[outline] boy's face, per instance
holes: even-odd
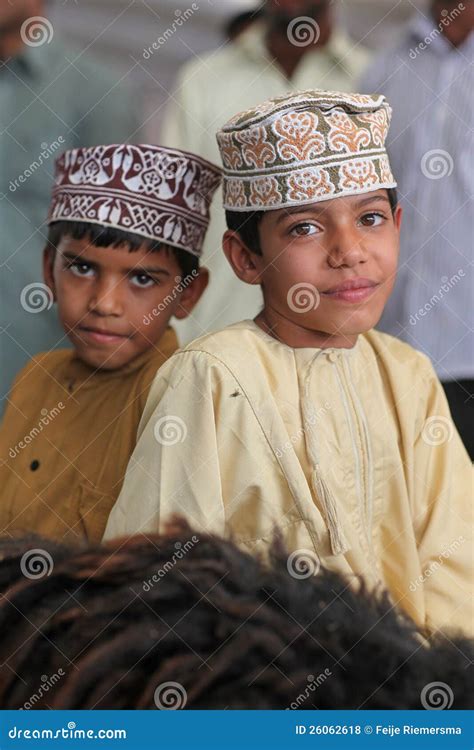
[[[238,270],[226,252],[240,278],[250,283],[261,283],[265,302],[263,316],[266,321],[282,322],[288,330],[320,334],[328,345],[348,347],[354,345],[358,334],[370,330],[378,322],[394,284],[398,257],[401,210],[398,206],[393,216],[386,189],[381,189],[371,193],[334,199],[305,206],[266,212],[260,223],[259,230],[262,256],[248,252],[246,261],[252,268]]]
[[[178,262],[169,247],[152,253],[144,245],[131,253],[126,245],[105,248],[92,245],[87,239],[78,240],[63,236],[56,251],[46,247],[44,254],[44,275],[57,303],[59,318],[80,359],[95,369],[118,370],[152,346],[159,350],[159,341],[173,315],[178,318],[186,318],[207,286],[208,272],[201,268],[198,275],[189,277],[185,284],[179,285],[182,275]]]

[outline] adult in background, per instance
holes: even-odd
[[[237,111],[250,108],[260,101],[298,89],[318,88],[347,91],[356,87],[354,83],[368,63],[368,52],[334,24],[332,4],[327,0],[266,0],[261,10],[261,18],[230,43],[207,55],[191,61],[183,66],[165,118],[160,141],[166,145],[190,150],[215,163],[221,163],[214,132]],[[255,287],[243,287],[234,276],[222,250],[222,237],[226,228],[220,193],[214,200],[209,229],[204,248],[204,260],[211,273],[210,283],[205,295],[188,320],[177,327],[180,342],[184,343],[208,331],[219,329],[244,317],[254,317],[262,303],[260,291]]]
[[[473,117],[472,94],[474,86],[472,67],[474,44],[474,1],[437,0],[431,3],[429,15],[418,14],[406,30],[398,45],[376,60],[363,77],[360,89],[366,92],[383,92],[393,107],[393,119],[388,138],[388,150],[399,187],[399,197],[405,209],[401,238],[401,255],[397,281],[378,328],[408,342],[429,356],[445,389],[454,421],[470,455],[474,459],[474,370],[472,248],[473,227],[469,201],[474,191],[474,175],[471,164]],[[450,439],[449,427],[445,426],[437,439]]]
[[[14,375],[35,353],[65,344],[64,335],[51,308],[52,302],[44,286],[40,283],[42,254],[47,234],[44,227],[52,183],[54,159],[67,148],[127,141],[134,138],[138,120],[137,114],[119,81],[119,75],[112,74],[91,60],[86,48],[82,51],[64,45],[49,19],[44,16],[46,5],[42,0],[15,0],[16,3],[0,2],[0,399],[4,402]]]

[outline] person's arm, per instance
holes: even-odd
[[[430,363],[425,387],[424,412],[421,416],[418,435],[415,443],[414,478],[415,495],[414,518],[423,583],[426,609],[426,629],[430,631],[459,628],[472,636],[473,632],[472,597],[473,567],[472,522],[473,466],[452,421],[443,389]]]
[[[160,370],[153,384],[139,428],[137,445],[129,463],[122,491],[109,519],[104,538],[110,538],[140,532],[160,532],[171,514],[180,514],[186,517],[194,528],[224,534],[224,511],[216,429],[216,411],[219,407],[221,374],[219,367],[203,352],[182,352],[173,356]]]

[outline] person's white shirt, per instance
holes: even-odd
[[[185,64],[179,74],[177,84],[165,116],[160,141],[164,145],[191,151],[217,164],[221,163],[215,133],[225,122],[237,113],[271,97],[279,96],[293,90],[316,88],[346,91],[353,89],[355,81],[369,63],[369,53],[340,30],[334,31],[328,44],[304,55],[291,79],[287,78],[283,70],[270,59],[265,43],[265,26],[263,22],[257,22],[232,42],[214,52]],[[255,315],[261,306],[261,292],[259,287],[245,285],[235,277],[222,251],[222,235],[226,229],[221,190],[216,193],[211,210],[211,219],[204,247],[202,263],[211,271],[210,284],[191,316],[176,326],[180,342],[183,344],[203,334]]]
[[[457,47],[452,46],[430,18],[417,16],[400,36],[397,45],[379,56],[365,72],[357,88],[364,93],[383,92],[394,110],[387,141],[391,166],[398,184],[399,201],[404,208],[399,265],[396,284],[377,328],[405,341],[431,358],[441,382],[473,379],[474,375],[473,237],[472,198],[474,191],[474,173],[472,167],[472,131],[474,123],[473,88],[474,31]]]

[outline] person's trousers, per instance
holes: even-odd
[[[468,452],[472,461],[474,461],[474,380],[466,380],[443,382],[442,384],[446,394],[450,408],[453,420]]]

